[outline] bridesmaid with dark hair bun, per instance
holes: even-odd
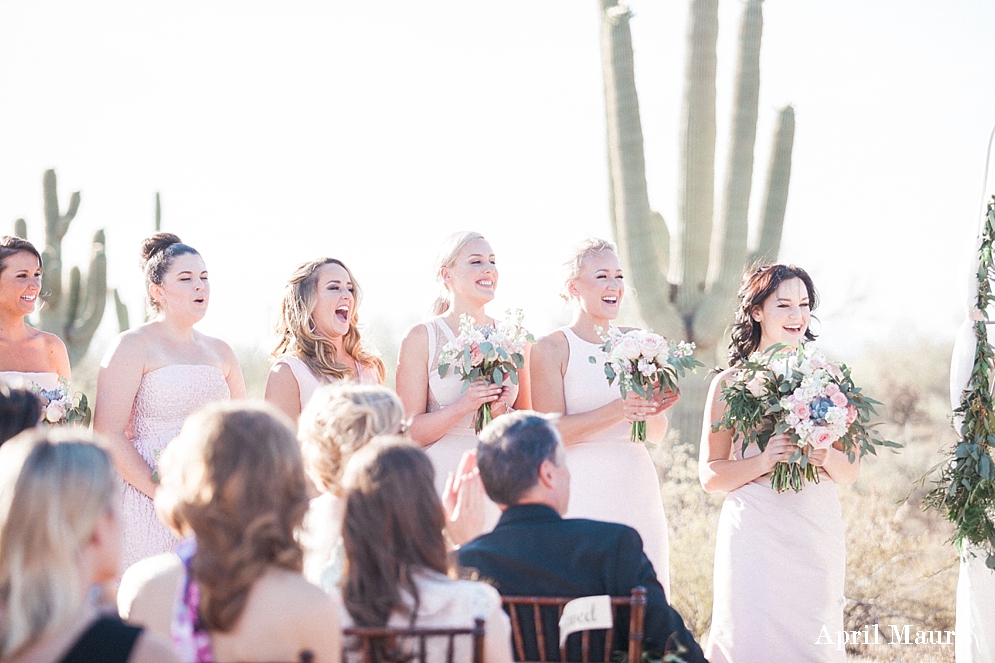
[[[124,565],[170,550],[177,540],[156,517],[152,501],[158,480],[157,462],[167,443],[176,436],[188,414],[207,402],[245,398],[244,378],[234,352],[225,341],[202,334],[193,327],[207,312],[210,290],[206,265],[200,254],[172,233],[159,233],[143,241],[141,253],[149,311],[154,315],[149,322],[119,335],[110,345],[98,372],[94,430],[105,437],[115,467],[125,482],[122,515],[124,530]]]

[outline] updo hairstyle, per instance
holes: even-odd
[[[4,270],[8,258],[20,252],[27,252],[35,256],[38,262],[40,268],[43,263],[41,255],[31,242],[18,237],[5,235],[0,238],[0,274]]]
[[[750,355],[758,350],[761,337],[761,324],[753,318],[753,314],[777,289],[781,283],[796,278],[802,281],[807,291],[811,312],[818,306],[818,295],[812,280],[806,271],[793,265],[777,264],[752,266],[745,274],[738,293],[739,304],[731,330],[731,340],[728,353],[730,366],[736,366],[748,359]],[[803,337],[808,341],[815,340],[816,336],[808,327]]]
[[[319,489],[341,497],[344,468],[351,457],[371,439],[378,435],[399,433],[403,426],[404,414],[402,404],[394,392],[382,386],[355,384],[341,384],[321,387],[316,391],[300,417],[298,437],[301,443],[306,470]]]
[[[350,312],[349,328],[342,340],[343,348],[347,354],[364,367],[372,369],[381,384],[386,378],[386,370],[381,359],[364,347],[358,325],[358,311],[362,298],[362,290],[349,268],[340,260],[333,258],[320,258],[302,264],[293,272],[285,287],[280,313],[276,326],[278,341],[271,355],[275,360],[288,355],[296,357],[305,363],[314,374],[335,381],[359,378],[354,367],[339,364],[336,359],[336,349],[331,341],[317,333],[311,316],[317,302],[318,273],[321,267],[331,264],[338,265],[344,269],[353,285],[355,305]]]
[[[434,302],[432,308],[432,315],[441,315],[447,312],[452,306],[452,295],[445,283],[442,276],[443,268],[452,268],[455,264],[461,250],[472,241],[479,239],[485,239],[483,235],[477,232],[469,231],[461,231],[452,234],[444,241],[435,261],[434,272],[440,291],[439,297]]]
[[[562,269],[564,278],[561,289],[560,297],[569,303],[572,299],[568,289],[571,282],[579,277],[584,259],[590,254],[607,250],[617,253],[615,244],[606,240],[590,237],[572,246],[567,259],[562,265]]]
[[[150,288],[153,284],[162,285],[164,277],[169,270],[176,257],[187,254],[200,255],[198,251],[190,246],[183,243],[177,235],[163,232],[148,237],[142,243],[140,264],[145,275],[147,306],[149,311],[154,314],[159,312],[160,304],[150,295]]]

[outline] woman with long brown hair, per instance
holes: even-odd
[[[301,651],[311,650],[319,661],[337,663],[341,656],[337,613],[327,596],[301,576],[303,551],[295,536],[303,521],[308,502],[302,458],[287,419],[268,405],[216,404],[192,414],[162,458],[162,483],[155,502],[162,519],[186,539],[177,551],[141,561],[124,575],[118,597],[122,616],[172,638],[185,662],[242,661],[296,661]]]
[[[58,389],[60,378],[69,380],[71,376],[68,354],[64,343],[58,336],[35,328],[26,323],[26,317],[34,312],[39,303],[42,287],[42,257],[32,243],[18,237],[4,236],[0,238],[0,383],[15,387],[41,388],[47,390]]]
[[[511,662],[510,623],[502,608],[499,593],[492,587],[480,582],[450,579],[446,544],[442,532],[445,522],[442,504],[433,487],[433,467],[423,451],[400,436],[382,436],[375,439],[354,455],[344,474],[345,514],[343,532],[346,560],[341,596],[343,624],[370,627],[453,627],[472,626],[475,618],[485,619],[484,659],[489,663]],[[469,638],[457,640],[454,661],[470,660],[471,644]],[[428,662],[445,661],[445,642],[430,642]]]
[[[749,270],[742,281],[729,351],[730,367],[713,380],[705,407],[699,466],[700,481],[707,492],[726,492],[718,527],[714,567],[714,591],[712,625],[705,654],[709,660],[729,663],[763,660],[845,661],[844,650],[817,642],[826,628],[830,634],[843,631],[845,556],[845,531],[835,483],[853,483],[859,474],[859,461],[851,462],[838,447],[811,451],[808,462],[817,467],[822,481],[807,483],[802,491],[775,492],[768,477],[778,461],[788,462],[796,448],[787,434],[773,435],[762,452],[753,444],[744,451],[729,429],[713,430],[711,423],[723,417],[722,387],[752,354],[782,344],[791,347],[816,339],[808,325],[819,300],[811,278],[802,268],[774,263]]]
[[[265,399],[296,421],[319,385],[348,380],[383,385],[386,375],[383,361],[363,344],[358,326],[358,309],[362,299],[362,292],[358,283],[344,263],[334,258],[321,258],[300,265],[291,276],[286,286],[277,327],[278,343],[271,354],[275,361],[266,382]]]

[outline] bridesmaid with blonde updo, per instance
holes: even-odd
[[[371,384],[383,384],[386,377],[383,361],[363,344],[358,326],[358,310],[362,297],[359,284],[344,263],[334,258],[321,258],[303,264],[296,269],[287,283],[277,326],[278,342],[271,355],[275,360],[266,382],[265,399],[296,421],[318,387],[322,385],[347,380]]]
[[[180,430],[188,414],[206,403],[246,397],[243,375],[235,355],[228,343],[198,332],[194,327],[206,314],[211,294],[207,268],[200,254],[174,234],[159,233],[143,241],[141,253],[151,320],[114,338],[102,361],[98,372],[94,430],[107,440],[109,452],[119,474],[126,483],[123,496],[122,520],[124,527],[124,566],[171,549],[177,540],[156,516],[152,500],[157,490],[159,456]]]

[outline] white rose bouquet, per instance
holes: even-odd
[[[461,314],[458,337],[445,345],[440,356],[438,369],[440,377],[445,377],[451,367],[463,381],[462,390],[466,391],[472,382],[484,380],[502,387],[506,379],[518,385],[518,370],[524,368],[524,352],[528,343],[534,343],[535,339],[522,325],[523,314],[520,309],[506,311],[505,319],[497,323],[496,328],[489,325],[477,325],[472,317]],[[492,419],[491,402],[480,405],[475,417],[475,430],[478,434]]]
[[[681,341],[670,341],[659,335],[649,331],[635,329],[623,332],[612,326],[607,333],[597,329],[605,343],[601,347],[607,358],[604,364],[604,370],[610,385],[617,379],[623,399],[632,390],[644,399],[651,399],[655,392],[678,391],[677,382],[689,370],[693,372],[703,364],[692,357],[694,344]],[[647,426],[645,421],[632,422],[630,437],[631,441],[645,442],[647,438]],[[593,363],[597,363],[597,359],[593,356],[588,359]]]
[[[791,488],[799,492],[806,481],[819,483],[818,469],[809,462],[809,454],[816,449],[827,449],[838,441],[852,463],[857,455],[876,454],[875,446],[900,447],[896,443],[877,438],[869,421],[879,402],[862,394],[851,378],[851,369],[844,364],[829,361],[813,344],[803,344],[794,352],[782,344],[751,356],[731,382],[723,386],[721,399],[728,403],[724,416],[712,424],[712,430],[729,429],[741,440],[743,453],[754,442],[762,452],[773,435],[789,433],[797,449],[788,462],[777,462],[770,478],[772,487],[780,493]]]

